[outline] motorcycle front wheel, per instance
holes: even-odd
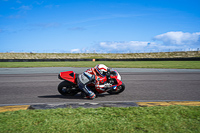
[[[118,86],[117,85],[117,90],[115,91],[116,90],[112,90],[106,91],[110,94],[118,94],[124,91],[125,89],[125,84],[123,82],[122,85]]]
[[[61,82],[58,86],[58,91],[61,95],[66,96],[73,96],[77,94],[79,92],[77,87],[76,87],[70,83],[66,81]]]

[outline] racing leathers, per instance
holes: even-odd
[[[85,92],[86,97],[92,99],[96,97],[95,93],[91,91],[91,90],[87,85],[92,83],[95,84],[95,88],[98,89],[103,90],[107,87],[110,87],[109,84],[104,84],[105,79],[106,81],[106,77],[105,75],[103,76],[97,73],[96,69],[94,68],[96,67],[92,68],[91,68],[87,70],[86,71],[79,75],[77,79],[79,88],[81,89],[84,94]]]

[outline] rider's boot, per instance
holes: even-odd
[[[89,99],[93,99],[96,98],[96,94],[95,93],[91,93],[89,96],[85,96]]]
[[[81,92],[82,99],[83,98],[93,99],[96,98],[96,94],[95,93],[91,93],[88,97],[85,92]]]

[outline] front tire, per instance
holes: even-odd
[[[58,91],[61,95],[66,96],[72,96],[76,95],[79,91],[78,90],[75,86],[70,83],[66,81],[61,82],[58,86]]]
[[[118,94],[124,91],[125,89],[125,84],[123,82],[122,85],[118,86],[117,85],[117,90],[116,91],[114,90],[109,90],[108,93],[111,94]]]

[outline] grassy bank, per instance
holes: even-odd
[[[141,107],[119,108],[108,108],[86,109],[82,108],[74,109],[69,108],[65,109],[39,110],[26,110],[22,111],[8,112],[0,113],[0,132],[3,133],[7,132],[20,133],[26,132],[33,133],[46,132],[50,133],[63,132],[89,132],[87,133],[94,132],[98,133],[103,132],[141,132],[153,132],[157,133],[164,132],[192,132],[196,133],[200,132],[200,106],[170,106],[166,107],[157,106],[153,107]]]
[[[137,58],[176,58],[195,57],[200,57],[200,51],[185,51],[181,52],[165,52],[147,53],[122,53],[124,54],[118,53],[100,53],[102,54],[94,53],[0,53],[0,59],[98,59],[102,58],[107,59],[118,59]]]
[[[94,62],[90,61],[78,61],[76,62],[0,62],[0,68],[11,68],[30,67],[93,67],[97,64],[99,64],[101,63],[106,65],[110,67],[117,68],[165,68],[184,69],[200,69],[200,61],[98,61]]]

